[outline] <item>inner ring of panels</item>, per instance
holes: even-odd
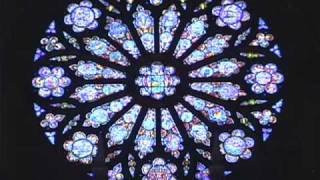
[[[226,166],[225,175],[231,174],[235,164],[250,159],[261,143],[268,140],[282,110],[283,102],[281,90],[284,82],[282,53],[265,19],[255,17],[250,6],[243,1],[224,0],[220,1],[203,0],[203,1],[143,0],[122,1],[112,0],[89,1],[85,0],[69,4],[63,15],[51,22],[42,39],[34,57],[34,76],[32,83],[34,90],[34,109],[46,136],[51,144],[65,150],[66,158],[71,162],[84,164],[88,172],[97,160],[97,154],[103,154],[107,169],[106,176],[110,179],[127,179],[138,177],[145,179],[180,179],[184,177],[193,177],[197,179],[206,179],[209,175],[208,168],[216,162],[222,163]]]

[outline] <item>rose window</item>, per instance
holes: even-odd
[[[210,175],[215,176],[210,170],[216,160],[222,160],[225,176],[234,171],[234,165],[255,156],[260,144],[268,140],[281,117],[284,102],[283,95],[285,79],[284,59],[276,37],[272,33],[269,21],[250,12],[250,5],[243,1],[229,0],[216,1],[206,0],[198,1],[140,0],[123,1],[109,0],[84,1],[68,4],[62,17],[51,22],[41,39],[34,57],[34,71],[31,83],[33,87],[34,109],[44,134],[51,144],[64,151],[67,161],[95,166],[97,162],[105,161],[105,179],[208,179]],[[86,171],[90,176],[95,177],[95,171]]]

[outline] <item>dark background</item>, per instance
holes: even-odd
[[[288,89],[285,120],[280,123],[271,141],[267,142],[264,149],[259,154],[260,158],[244,165],[226,179],[255,180],[320,180],[320,173],[318,167],[320,149],[316,146],[320,137],[318,132],[320,115],[318,108],[320,99],[318,95],[320,91],[320,85],[318,81],[320,64],[316,55],[320,52],[320,39],[319,18],[316,1],[262,0],[246,0],[250,7],[256,7],[261,16],[271,20],[271,26],[275,35],[280,37],[280,42],[289,70],[286,78]],[[40,128],[32,113],[31,89],[30,85],[32,60],[34,51],[43,32],[49,23],[56,15],[61,13],[70,1],[56,0],[57,1],[43,0],[0,0],[1,13],[0,20],[0,28],[1,92],[0,141],[0,180],[78,180],[87,179],[83,172],[81,167],[66,161],[61,149],[51,147],[41,132]]]

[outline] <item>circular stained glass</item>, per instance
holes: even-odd
[[[243,1],[226,0],[218,1],[205,0],[197,2],[157,0],[119,2],[102,0],[94,1],[84,0],[78,3],[72,3],[65,8],[64,17],[51,22],[42,39],[34,57],[34,72],[32,82],[34,90],[34,111],[50,143],[65,151],[67,159],[71,162],[94,165],[96,158],[104,157],[108,171],[104,174],[110,179],[181,179],[186,178],[207,179],[209,175],[209,168],[217,158],[224,159],[225,175],[233,171],[232,164],[247,160],[255,154],[257,141],[267,141],[280,116],[284,101],[281,96],[283,90],[284,76],[283,57],[267,20],[256,16],[249,10],[250,5]]]

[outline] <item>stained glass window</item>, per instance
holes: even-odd
[[[281,121],[280,116],[285,100],[281,97],[284,81],[284,60],[278,43],[269,26],[270,22],[250,12],[250,5],[243,1],[229,0],[216,1],[208,0],[197,1],[173,0],[98,0],[94,1],[85,0],[69,4],[65,9],[63,17],[50,23],[41,40],[34,57],[34,72],[32,82],[34,93],[34,110],[44,134],[50,143],[65,152],[68,161],[85,165],[94,163],[98,153],[104,154],[107,170],[106,179],[128,179],[132,178],[173,180],[186,177],[198,179],[209,179],[209,168],[217,157],[224,159],[226,176],[232,172],[233,164],[248,160],[255,155],[255,147],[257,143],[264,142],[270,138],[277,121]],[[99,143],[104,146],[103,152],[99,151]]]

